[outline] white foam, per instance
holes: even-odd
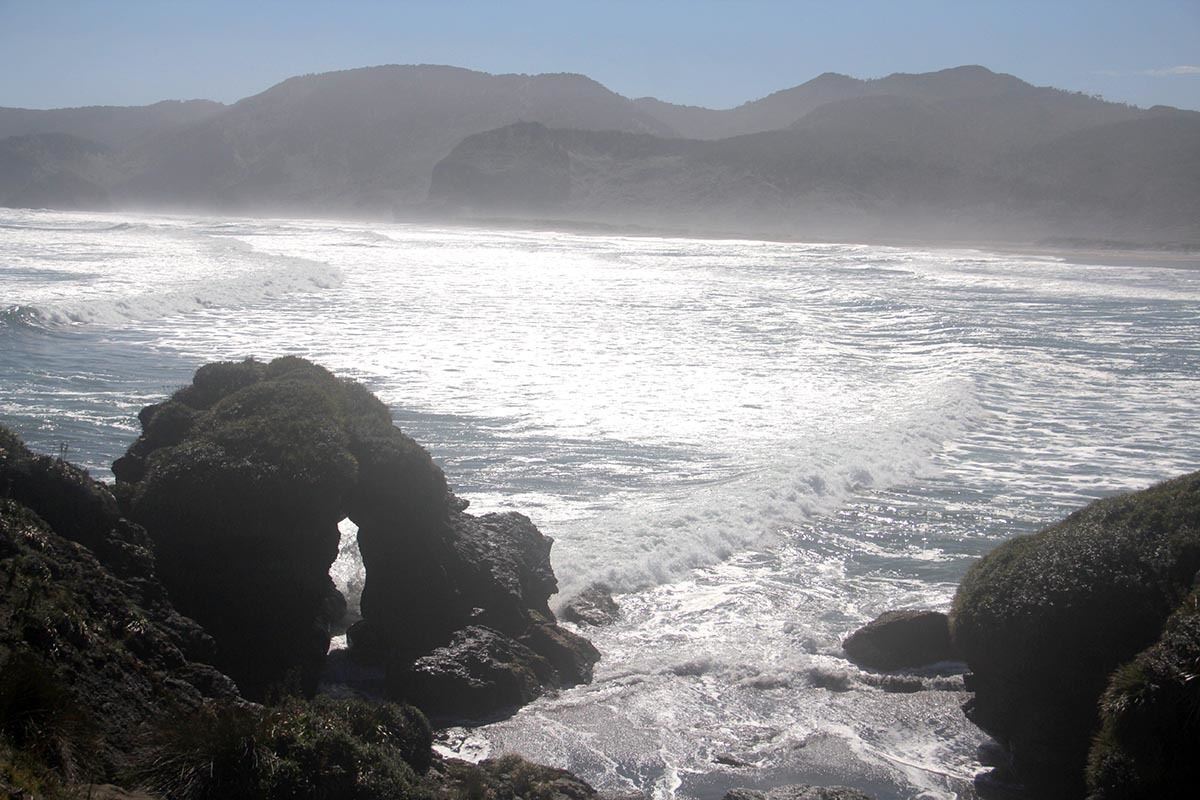
[[[121,325],[133,322],[155,322],[178,315],[220,309],[239,309],[282,299],[295,293],[336,290],[343,278],[340,269],[317,260],[259,252],[245,242],[178,224],[105,224],[86,218],[73,225],[64,220],[52,228],[58,235],[50,240],[38,227],[26,225],[10,227],[10,273],[1,272],[7,305],[0,312],[7,321],[38,325]],[[12,278],[24,264],[36,265],[38,276],[33,281]]]
[[[785,531],[812,518],[830,513],[857,493],[912,480],[931,468],[931,457],[981,413],[968,382],[950,379],[923,388],[920,401],[894,394],[895,406],[875,419],[811,437],[768,452],[764,460],[737,476],[699,489],[689,488],[635,502],[631,508],[564,525],[557,531],[554,560],[564,598],[591,581],[603,580],[623,592],[679,578],[693,568],[718,562],[737,552],[769,545]],[[937,558],[933,552],[921,557]]]

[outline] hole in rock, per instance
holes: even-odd
[[[360,602],[366,574],[359,550],[357,538],[359,527],[347,518],[341,521],[338,526],[340,537],[337,557],[330,568],[330,576],[336,589],[342,593],[347,604],[345,617],[338,629],[342,632],[331,642],[331,649],[337,649],[346,647],[345,630],[361,619]]]

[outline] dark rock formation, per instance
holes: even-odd
[[[1090,752],[1088,771],[1089,800],[1125,800],[1129,798],[1182,797],[1195,792],[1200,783],[1200,590],[1195,590],[1169,618],[1158,641],[1112,675],[1100,706],[1101,727]]]
[[[553,669],[547,661],[529,648],[489,628],[478,626],[471,626],[457,632],[450,643],[408,663],[403,661],[388,673],[388,689],[391,696],[420,698],[422,707],[435,721],[478,720],[519,707],[538,696],[543,685],[555,679]]]
[[[560,614],[563,620],[577,624],[599,627],[615,622],[620,617],[620,608],[612,597],[610,587],[602,583],[593,583],[577,594],[562,607]]]
[[[388,672],[388,696],[412,699],[437,723],[487,720],[502,716],[540,696],[546,686],[567,686],[591,680],[592,666],[599,656],[588,641],[552,624],[535,622],[522,637],[514,639],[491,628],[473,625],[456,632],[450,642],[410,662],[402,659]]]
[[[891,670],[922,666],[956,658],[950,639],[947,616],[943,613],[925,610],[887,611],[843,640],[843,647],[849,659],[859,665],[874,669]]]
[[[1009,749],[1017,776],[1038,796],[1064,798],[1084,795],[1084,767],[1091,740],[1099,725],[1098,702],[1113,671],[1158,639],[1167,616],[1182,602],[1200,565],[1200,473],[1192,473],[1139,492],[1098,501],[1035,535],[1018,537],[998,547],[966,572],[950,612],[953,641],[973,672],[966,686],[976,694],[963,708],[969,718]]]
[[[838,786],[786,785],[764,791],[747,789],[733,789],[725,794],[723,800],[871,800],[870,796],[856,789]]]
[[[193,658],[214,652],[213,640],[191,620],[178,615],[159,580],[147,532],[119,515],[117,502],[107,489],[64,460],[31,454],[15,435],[0,425],[0,793],[14,797],[93,797],[114,800],[148,800],[152,797],[304,797],[343,800],[484,796],[502,800],[534,797],[579,800],[596,796],[592,788],[568,773],[511,757],[476,765],[442,760],[431,748],[431,731],[424,715],[412,706],[326,697],[306,701],[291,697],[270,708],[244,701],[230,678]],[[501,633],[492,634],[495,652],[519,652],[531,664],[541,664],[538,681],[561,680],[552,664]],[[531,609],[525,635],[569,636]],[[152,413],[142,416],[152,438],[165,432]],[[516,582],[531,587],[546,580],[534,570]],[[135,499],[138,486],[125,485],[126,504]],[[152,477],[157,467],[153,454],[145,474]],[[541,690],[537,682],[528,687],[528,697]],[[503,563],[516,564],[515,551]]]
[[[311,689],[329,643],[330,612],[340,608],[328,571],[337,553],[345,500],[357,477],[358,466],[349,449],[349,435],[341,423],[349,400],[337,379],[298,360],[281,359],[269,366],[252,362],[205,366],[192,383],[169,400],[140,414],[145,433],[113,468],[129,499],[129,513],[154,536],[162,577],[180,611],[198,620],[220,645],[217,661],[250,696],[261,697],[268,685],[286,678]]]
[[[430,773],[438,782],[437,798],[494,798],[498,800],[528,800],[533,797],[539,800],[588,800],[599,796],[591,786],[567,771],[535,764],[514,755],[506,755],[499,758],[485,760],[476,765],[454,760],[447,760],[436,763]]]
[[[151,539],[142,527],[121,516],[116,500],[106,486],[91,479],[85,471],[62,459],[31,453],[14,433],[0,425],[0,495],[33,513],[58,536],[84,547],[104,570],[122,583],[124,592],[156,626],[169,633],[173,644],[191,661],[207,661],[215,650],[212,638],[192,620],[180,615],[171,603],[158,572]]]
[[[591,682],[594,664],[600,659],[600,654],[588,640],[561,627],[546,619],[540,619],[534,614],[533,621],[518,638],[519,642],[546,659],[555,672],[554,686],[566,686]]]
[[[64,461],[32,455],[10,431],[0,427],[0,493],[10,496],[0,501],[0,741],[30,751],[68,777],[110,778],[150,721],[197,709],[206,698],[237,701],[234,683],[210,666],[193,661],[211,652],[212,642],[195,623],[180,616],[170,605],[156,575],[144,532],[116,514],[116,502],[103,487]]]
[[[388,409],[359,384],[339,380],[322,368],[298,358],[211,364],[199,369],[192,384],[139,414],[144,433],[114,466],[120,494],[134,519],[144,524],[156,542],[163,577],[180,609],[201,622],[221,646],[217,662],[252,696],[260,696],[274,683],[298,674],[301,689],[314,690],[336,616],[343,607],[327,575],[339,543],[338,522],[347,516],[359,527],[358,543],[366,573],[359,620],[348,633],[352,649],[361,660],[388,665],[401,676],[416,659],[429,655],[444,664],[448,652],[470,652],[451,646],[456,632],[473,625],[489,627],[509,651],[530,648],[551,665],[538,674],[538,685],[562,686],[588,679],[598,655],[588,642],[557,628],[547,600],[558,588],[549,560],[551,541],[520,513],[469,516],[426,451],[393,425]],[[395,697],[423,704],[413,682],[396,678]],[[487,716],[497,709],[476,707],[470,712]]]

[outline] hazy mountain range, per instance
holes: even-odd
[[[165,102],[145,107],[48,110],[0,109],[0,204],[68,208],[143,207],[246,213],[391,216],[518,217],[670,227],[698,232],[737,232],[823,236],[861,235],[1028,240],[1050,235],[1166,242],[1200,241],[1200,113],[1160,107],[1143,109],[1040,86],[974,66],[866,81],[831,73],[726,111],[675,105],[651,98],[627,99],[582,75],[495,75],[441,66],[386,66],[296,77],[228,106],[205,101]]]

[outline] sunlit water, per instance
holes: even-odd
[[[588,632],[604,655],[594,683],[535,702],[510,720],[473,731],[450,731],[444,747],[474,758],[511,750],[576,771],[601,788],[708,798],[731,786],[803,781],[857,785],[881,798],[968,796],[980,736],[960,715],[961,677],[927,674],[924,692],[894,693],[841,658],[840,638],[877,613],[893,607],[946,607],[969,561],[1013,534],[1034,530],[1088,500],[1197,468],[1200,458],[1200,272],[1179,269],[1070,265],[1042,258],[846,245],[687,240],[294,221],[225,220],[0,210],[0,418],[40,451],[63,452],[101,477],[137,433],[136,410],[182,385],[204,361],[298,353],[365,382],[391,405],[398,424],[428,447],[475,510],[522,509],[556,540],[553,558],[565,595],[597,578],[616,586],[625,616],[614,627]],[[345,553],[336,577],[353,582],[353,553]]]

